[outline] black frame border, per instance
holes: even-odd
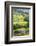
[[[5,23],[4,21],[5,25],[4,27],[5,29],[4,33],[5,31],[5,44],[9,44],[18,43],[24,43],[31,42],[35,42],[35,3],[31,3],[25,2],[18,2],[6,1],[5,4],[5,14],[4,19]],[[29,40],[17,41],[9,41],[9,29],[8,28],[9,24],[8,20],[9,22],[9,5],[13,5],[11,4],[16,4],[20,5],[18,4],[25,5],[23,4],[28,5],[33,5],[33,40]]]

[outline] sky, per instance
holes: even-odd
[[[20,11],[24,12],[31,13],[31,9],[29,8],[18,8],[14,7],[13,9],[17,12],[22,12]]]

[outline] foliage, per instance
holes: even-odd
[[[20,30],[24,30],[28,32],[29,30],[29,16],[30,15],[21,13],[20,15],[18,14],[13,14],[13,26],[14,32],[18,32]],[[23,34],[19,34],[19,36],[21,35],[25,35]],[[16,35],[18,35],[17,33]]]

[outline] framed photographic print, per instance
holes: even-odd
[[[35,42],[35,3],[30,3],[22,2],[18,2],[6,1],[5,4],[5,42],[6,44],[15,43],[20,43],[31,42]]]

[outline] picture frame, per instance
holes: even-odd
[[[5,22],[5,44],[7,44],[20,43],[31,42],[35,42],[35,3],[31,3],[23,2],[18,2],[6,1],[5,4],[5,20],[4,18]]]

